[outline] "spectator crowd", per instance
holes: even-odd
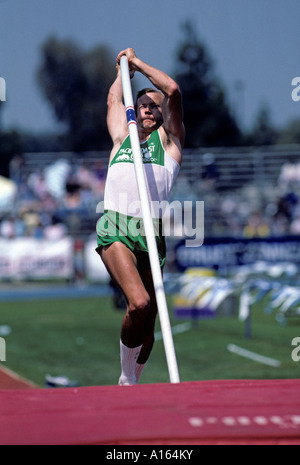
[[[12,196],[8,195],[6,200],[0,204],[0,237],[9,238],[29,236],[39,239],[44,238],[51,240],[58,239],[68,234],[79,236],[85,233],[84,229],[88,223],[89,217],[93,223],[93,229],[90,233],[95,229],[96,209],[97,203],[103,200],[106,171],[101,162],[94,162],[92,166],[80,161],[76,162],[60,159],[43,168],[28,169],[24,164],[23,158],[18,156],[13,159],[10,166],[10,180],[16,187]]]
[[[10,163],[10,181],[14,189],[1,191],[2,187],[0,177],[0,237],[5,238],[26,237],[43,238],[55,240],[70,234],[76,237],[93,234],[98,215],[96,211],[97,204],[103,200],[107,165],[100,160],[85,162],[80,159],[72,160],[58,159],[43,167],[35,166],[29,169],[21,156],[16,156]],[[207,169],[197,183],[190,184],[188,179],[179,176],[173,191],[173,199],[178,195],[182,201],[193,193],[193,198],[205,202],[205,236],[263,237],[300,234],[300,164],[289,162],[283,165],[276,184],[267,188],[262,191],[255,186],[250,184],[237,191],[219,191],[218,180],[222,174],[208,159],[203,161]]]

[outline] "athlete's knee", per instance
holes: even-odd
[[[131,317],[135,318],[139,318],[145,319],[148,314],[150,307],[150,298],[148,294],[143,294],[145,295],[135,296],[134,296],[133,300],[132,298],[128,305],[128,311]]]

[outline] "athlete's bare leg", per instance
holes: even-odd
[[[127,310],[121,328],[121,339],[124,345],[130,348],[136,347],[143,344],[145,335],[145,325],[147,322],[151,308],[150,295],[146,289],[142,278],[138,271],[136,257],[125,245],[119,242],[116,242],[106,247],[102,247],[100,254],[103,261],[110,275],[123,292],[127,301]]]
[[[156,298],[153,283],[151,270],[147,270],[140,273],[137,268],[137,261],[135,255],[125,246],[121,242],[116,242],[109,246],[102,248],[100,254],[105,265],[112,278],[117,284],[123,292],[127,301],[127,310],[122,323],[121,332],[121,359],[122,373],[118,384],[136,384],[153,348],[155,323],[157,312]]]
[[[150,309],[146,318],[144,322],[144,335],[143,346],[137,361],[140,364],[145,364],[149,357],[152,350],[154,344],[154,340],[155,324],[158,310],[157,305],[155,291],[153,284],[152,273],[150,269],[141,273],[142,280],[147,291],[150,297]]]

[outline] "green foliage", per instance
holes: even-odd
[[[81,49],[78,45],[71,41],[60,41],[54,38],[49,38],[43,46],[41,63],[38,72],[38,82],[41,89],[53,110],[58,121],[65,124],[71,143],[71,148],[75,151],[104,149],[109,146],[110,140],[106,125],[106,101],[109,88],[115,78],[116,72],[111,51],[104,45],[87,52]]]
[[[300,144],[300,118],[293,120],[287,124],[285,128],[281,131],[278,140],[278,144]]]
[[[55,118],[60,124],[56,134],[27,133],[20,127],[1,133],[1,114],[5,109],[5,105],[0,104],[0,174],[8,175],[8,163],[14,154],[24,152],[110,150],[111,143],[106,124],[106,101],[109,88],[115,77],[115,53],[102,43],[90,50],[85,50],[72,40],[61,40],[55,37],[49,37],[41,47],[40,63],[36,72],[37,83]],[[288,122],[285,127],[274,129],[268,109],[264,108],[258,113],[252,130],[246,134],[239,126],[238,118],[233,115],[229,106],[227,93],[220,80],[214,73],[214,64],[207,47],[198,37],[198,32],[192,21],[187,21],[182,25],[183,40],[177,44],[175,71],[171,76],[179,83],[183,95],[184,117],[187,134],[185,148],[221,146],[280,144],[300,144],[299,120]]]
[[[248,142],[251,145],[257,146],[274,145],[277,143],[278,137],[278,131],[276,131],[272,123],[271,112],[267,105],[263,105],[258,113],[256,121],[254,127],[248,136],[249,139]]]
[[[8,168],[11,157],[16,153],[19,153],[22,147],[22,143],[20,134],[17,131],[13,130],[6,133],[0,133],[0,175],[8,177],[9,173],[9,169]]]
[[[233,146],[240,144],[242,141],[242,135],[237,123],[230,111],[226,100],[225,91],[213,73],[213,65],[208,53],[206,46],[198,39],[196,30],[192,23],[188,21],[183,26],[183,30],[185,38],[178,48],[177,55],[177,70],[174,77],[181,89],[183,99],[184,119],[186,130],[186,147]]]

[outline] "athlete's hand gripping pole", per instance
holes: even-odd
[[[136,176],[140,198],[145,231],[153,280],[157,303],[159,316],[165,350],[171,384],[180,382],[176,357],[170,323],[163,282],[153,224],[151,215],[150,204],[146,185],[146,181],[140,146],[136,119],[133,101],[127,56],[122,56],[120,60],[120,65],[124,100],[126,111],[127,120],[134,162]]]

